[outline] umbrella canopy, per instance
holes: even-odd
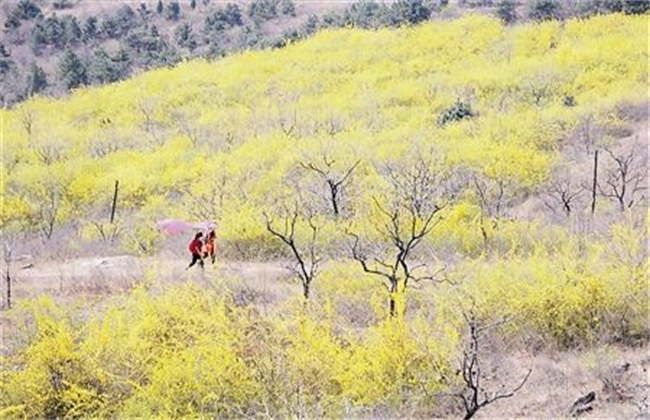
[[[200,222],[190,223],[182,220],[174,219],[167,219],[162,221],[157,222],[157,226],[164,234],[171,235],[177,235],[192,230],[207,230],[214,227],[214,224],[206,221]]]

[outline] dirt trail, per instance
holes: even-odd
[[[219,261],[214,265],[207,263],[203,272],[198,266],[186,271],[188,261],[177,256],[161,256],[142,258],[131,256],[106,257],[83,258],[60,260],[35,261],[25,258],[15,262],[12,269],[12,300],[37,297],[42,294],[69,296],[80,294],[110,294],[127,290],[139,282],[148,279],[156,279],[165,284],[180,283],[189,279],[223,278],[232,280],[260,290],[268,289],[272,284],[284,283],[291,273],[279,262],[255,262]]]

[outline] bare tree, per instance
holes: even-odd
[[[504,176],[495,176],[481,175],[473,174],[472,178],[481,212],[480,222],[482,235],[485,243],[488,244],[488,236],[485,224],[485,216],[492,220],[492,228],[497,228],[499,220],[506,215],[506,210],[514,204],[520,197],[525,195],[525,191],[515,179]]]
[[[159,105],[157,100],[149,98],[140,103],[138,107],[141,116],[143,120],[140,127],[150,136],[154,143],[154,145],[160,146],[164,144],[165,140],[164,131],[167,127],[166,123],[157,119],[156,113],[156,109]]]
[[[8,310],[11,308],[11,290],[12,284],[11,269],[11,265],[13,256],[14,248],[14,242],[13,237],[9,238],[2,234],[5,239],[3,242],[3,260],[5,268],[5,273],[4,273],[6,289],[5,290],[5,306]]]
[[[2,238],[2,243],[3,247],[2,252],[2,261],[4,265],[4,271],[3,275],[5,283],[4,304],[5,309],[10,309],[12,304],[12,286],[14,279],[12,272],[13,272],[13,264],[20,239],[24,239],[26,228],[27,227],[23,225],[24,221],[22,222],[5,222],[0,231]]]
[[[170,119],[179,132],[187,137],[195,148],[198,145],[202,139],[202,133],[194,115],[186,110],[180,110],[176,109],[169,112]]]
[[[603,129],[594,120],[593,114],[583,117],[579,121],[577,128],[577,136],[582,142],[586,154],[591,155],[597,144],[597,140],[603,136]]]
[[[323,131],[332,138],[345,129],[345,122],[343,119],[331,114],[323,121],[316,122],[315,132]]]
[[[490,329],[500,325],[504,322],[483,326],[477,321],[473,310],[463,313],[466,322],[469,330],[469,341],[463,352],[463,356],[460,371],[462,377],[464,388],[459,392],[455,396],[462,401],[465,412],[464,419],[470,419],[481,409],[497,400],[509,398],[515,395],[526,383],[532,371],[529,368],[528,371],[520,383],[508,392],[503,384],[499,390],[491,392],[487,391],[483,382],[485,378],[481,368],[480,354],[481,355],[480,343],[483,333]]]
[[[49,179],[38,183],[30,193],[30,199],[35,203],[36,213],[36,219],[34,222],[48,241],[52,236],[55,226],[59,223],[62,210],[69,198],[69,187],[72,180],[68,178],[62,177],[58,179]]]
[[[336,171],[333,167],[335,160],[331,159],[325,154],[322,155],[323,164],[318,164],[311,162],[305,163],[300,161],[300,166],[305,169],[312,171],[325,181],[328,188],[328,197],[335,218],[338,218],[340,213],[340,196],[342,188],[360,162],[359,159],[350,167],[343,171]]]
[[[205,181],[207,182],[207,189],[200,193],[195,191],[188,187],[183,190],[185,207],[189,214],[196,218],[203,220],[211,220],[218,219],[221,214],[224,204],[229,195],[227,188],[228,178],[225,174]]]
[[[555,213],[558,207],[564,214],[568,218],[575,207],[576,203],[584,191],[583,187],[572,182],[571,174],[566,170],[561,170],[554,173],[551,180],[542,192],[542,196],[547,199],[542,198],[543,202],[551,211]]]
[[[555,204],[553,205],[545,200],[545,205],[555,212],[555,208],[559,206],[565,215],[565,216],[569,217],[573,209],[576,199],[580,196],[583,191],[572,185],[570,179],[554,180],[548,187],[547,191],[545,192],[547,197]]]
[[[317,245],[319,230],[319,226],[315,223],[314,216],[310,211],[305,214],[300,214],[297,202],[292,210],[285,209],[285,213],[281,229],[274,226],[273,220],[265,211],[263,215],[266,221],[266,227],[268,232],[279,239],[290,249],[292,254],[295,259],[295,264],[293,270],[300,280],[303,288],[303,295],[305,299],[309,299],[311,288],[311,283],[317,275],[321,259],[317,250]],[[299,222],[308,226],[309,234],[305,244],[299,244],[297,237],[296,227]]]
[[[606,176],[605,185],[597,184],[600,194],[605,197],[610,198],[618,202],[620,211],[622,211],[633,206],[638,193],[647,190],[646,180],[647,176],[647,158],[643,158],[641,153],[634,144],[628,153],[624,152],[616,154],[608,148],[604,148],[605,151],[612,160],[614,164],[613,168],[608,170]]]
[[[281,129],[285,136],[290,137],[294,131],[296,127],[298,120],[297,111],[294,109],[293,111],[284,113],[278,118],[278,122]]]
[[[103,241],[113,242],[119,235],[122,231],[122,226],[118,224],[112,223],[107,223],[107,222],[95,219],[90,221],[90,224],[94,227],[96,231],[100,236]]]
[[[389,308],[391,316],[396,316],[396,294],[405,291],[410,281],[435,280],[441,270],[433,274],[421,273],[420,269],[425,267],[412,261],[413,252],[433,229],[440,220],[439,213],[455,195],[448,189],[450,173],[441,168],[434,168],[431,163],[421,157],[409,168],[398,169],[387,166],[385,174],[391,185],[391,194],[388,198],[388,204],[383,204],[375,197],[373,201],[374,207],[380,216],[373,226],[382,236],[390,241],[390,247],[395,253],[387,257],[388,252],[380,252],[380,256],[370,256],[361,247],[361,239],[356,233],[348,232],[354,239],[351,249],[352,258],[359,262],[365,272],[383,278],[389,293]]]

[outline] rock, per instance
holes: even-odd
[[[596,398],[596,394],[593,391],[580,398],[575,401],[572,406],[571,411],[571,416],[577,417],[584,413],[593,410],[593,404]]]

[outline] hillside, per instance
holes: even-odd
[[[256,2],[265,5],[254,10],[245,2],[177,1],[133,1],[21,0],[4,2],[0,8],[0,21],[4,26],[0,40],[3,64],[0,79],[3,89],[3,101],[11,104],[38,93],[59,96],[73,88],[83,85],[110,83],[153,68],[170,66],[193,57],[219,58],[230,51],[248,48],[262,48],[281,41],[284,37],[283,31],[291,29],[300,30],[315,9],[307,4],[297,5],[289,0]]]
[[[509,184],[499,213],[484,216],[501,217],[545,183],[553,181],[554,169],[590,162],[594,147],[602,143],[614,147],[613,139],[644,116],[647,51],[643,19],[613,15],[563,24],[556,22],[508,28],[491,19],[478,16],[399,30],[360,31],[356,30],[324,31],[311,40],[276,51],[243,53],[215,63],[196,61],[157,71],[102,88],[81,90],[64,102],[38,97],[4,114],[3,187],[6,195],[2,222],[32,220],[30,228],[50,236],[65,228],[93,238],[94,224],[105,223],[115,180],[121,180],[119,207],[121,239],[136,235],[143,241],[150,240],[149,224],[159,218],[192,216],[219,221],[223,240],[255,243],[267,234],[259,219],[263,210],[273,203],[291,202],[296,183],[327,211],[327,186],[315,171],[301,169],[299,163],[320,165],[324,157],[336,162],[330,169],[333,177],[360,161],[348,188],[344,211],[351,220],[363,220],[367,196],[381,188],[382,165],[399,165],[432,148],[447,155],[445,166],[485,177],[486,182]],[[489,211],[468,195],[448,218],[460,222],[443,235],[474,252],[483,245],[472,238],[478,213]],[[513,221],[513,227],[544,214],[538,213]],[[578,174],[577,184],[588,181],[589,172]],[[608,211],[610,200],[603,200],[599,210]],[[586,198],[579,206],[589,207]]]
[[[619,12],[630,14],[646,14],[650,5],[646,0],[588,0],[567,3],[556,0],[533,0],[526,2],[511,0],[388,0],[384,1],[366,0],[351,1],[271,0],[232,1],[204,0],[7,0],[0,3],[0,101],[8,107],[38,94],[59,97],[80,86],[112,83],[155,68],[170,67],[189,59],[198,58],[217,60],[224,56],[244,50],[282,48],[292,42],[310,37],[320,29],[340,27],[377,28],[409,25],[432,19],[455,18],[468,11],[496,16],[508,24],[523,20],[541,21]]]
[[[617,13],[582,19],[506,25],[494,17],[472,12],[457,19],[437,19],[397,29],[329,28],[279,49],[242,51],[215,61],[196,59],[99,87],[81,87],[65,98],[34,97],[2,112],[2,227],[5,246],[4,280],[25,278],[12,308],[3,312],[6,364],[0,388],[2,417],[257,417],[418,417],[507,416],[647,416],[648,316],[647,254],[648,18]],[[217,223],[219,263],[204,270],[185,271],[186,238],[163,236],[155,223],[168,218]],[[525,401],[509,411],[503,398],[486,408],[471,405],[473,392],[486,396],[511,392]],[[596,391],[596,405],[583,411],[570,405],[590,391]],[[30,253],[33,270],[17,266],[17,256]],[[110,221],[115,181],[119,181],[115,221]],[[28,283],[58,278],[60,288]],[[543,395],[530,386],[545,386]]]

